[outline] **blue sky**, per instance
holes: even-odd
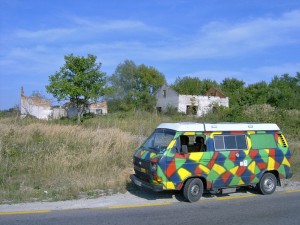
[[[208,78],[220,82],[226,77],[233,77],[243,80],[248,84],[258,82],[263,80],[269,82],[273,76],[288,73],[293,76],[300,71],[300,0],[253,0],[249,1],[233,0],[133,0],[88,0],[84,1],[64,0],[0,0],[0,109],[7,109],[19,104],[21,86],[25,87],[25,95],[31,95],[33,91],[38,91],[46,95],[45,87],[48,83],[48,77],[56,72],[64,63],[64,56],[72,53],[79,56],[96,55],[102,64],[101,70],[109,76],[113,73],[117,65],[127,59],[133,60],[137,64],[143,64],[154,67],[164,74],[169,84],[174,82],[177,77],[190,76],[196,76],[201,79]]]

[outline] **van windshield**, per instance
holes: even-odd
[[[175,134],[175,132],[174,130],[164,129],[156,129],[145,142],[142,147],[148,150],[151,150],[159,153],[163,153],[166,149],[169,144],[173,139]]]

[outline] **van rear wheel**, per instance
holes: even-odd
[[[198,201],[201,197],[203,193],[203,182],[198,178],[193,178],[188,180],[184,186],[183,191],[183,195],[186,200],[190,202],[194,202]]]
[[[260,193],[264,195],[272,194],[275,191],[277,183],[277,179],[274,174],[270,173],[265,173],[262,177],[257,185],[257,187]]]

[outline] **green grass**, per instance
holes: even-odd
[[[170,116],[144,112],[115,113],[86,120],[79,126],[70,121],[65,120],[49,121],[41,121],[31,118],[21,120],[16,116],[0,116],[0,203],[6,203],[42,200],[52,201],[78,198],[82,196],[94,197],[108,193],[122,192],[126,190],[126,185],[129,180],[129,174],[133,172],[132,165],[132,156],[135,150],[153,130],[159,123],[166,122],[193,121],[199,122],[204,121],[236,121],[248,121],[253,116],[257,122],[277,122],[284,132],[293,154],[293,160],[292,167],[294,174],[293,180],[300,180],[300,156],[299,152],[300,144],[300,138],[299,111],[273,111],[269,107],[266,112],[259,112],[255,109],[250,108],[245,111],[237,113],[231,110],[221,109],[213,114],[209,114],[201,118],[177,114]]]

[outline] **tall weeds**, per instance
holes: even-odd
[[[82,192],[86,193],[109,190],[124,191],[125,183],[131,171],[132,155],[134,151],[141,143],[142,139],[137,139],[128,133],[116,128],[91,128],[73,125],[60,125],[35,122],[24,125],[17,123],[11,123],[11,121],[2,119],[0,122],[1,129],[0,133],[1,137],[0,146],[0,201],[10,200],[21,201],[37,198],[50,200],[76,198]]]

